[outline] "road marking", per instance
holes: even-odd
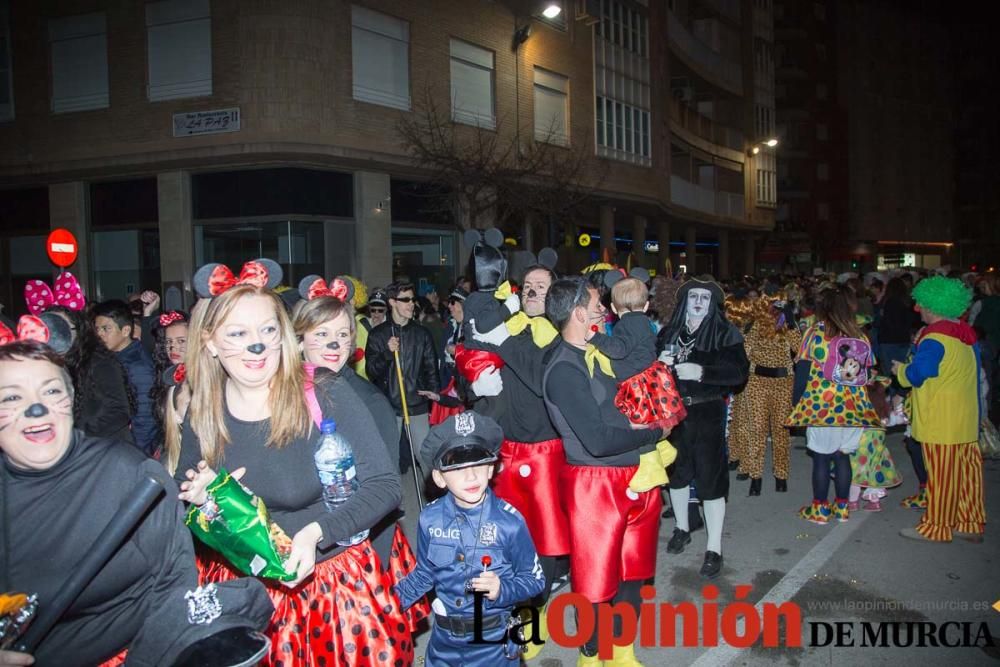
[[[769,603],[779,604],[791,600],[819,569],[823,567],[865,521],[870,513],[855,513],[849,522],[835,526],[833,530],[821,540],[780,580],[755,605],[761,619],[764,604]],[[729,664],[738,658],[743,650],[726,644],[720,637],[720,645],[707,649],[690,667],[721,667]],[[744,625],[744,618],[740,617],[737,634],[742,636]]]

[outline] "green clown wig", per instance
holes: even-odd
[[[941,317],[952,319],[960,317],[970,306],[972,298],[972,291],[959,280],[942,276],[934,276],[920,281],[914,288],[912,294],[914,300],[919,307]]]

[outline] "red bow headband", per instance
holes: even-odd
[[[247,284],[260,288],[272,288],[279,284],[282,278],[282,271],[279,265],[271,260],[262,258],[246,262],[242,267],[238,276],[234,275],[231,269],[223,264],[213,263],[202,266],[195,274],[193,281],[193,285],[196,292],[201,298],[212,298],[218,296],[234,286]]]
[[[299,293],[304,299],[309,300],[325,296],[331,296],[347,303],[351,302],[354,296],[354,284],[349,280],[339,276],[330,281],[328,285],[320,275],[309,275],[302,280],[299,285]]]
[[[186,322],[187,318],[183,313],[176,311],[170,311],[170,312],[161,314],[159,318],[159,325],[164,328],[178,322]]]
[[[22,315],[18,321],[16,334],[10,330],[10,328],[0,322],[0,345],[6,345],[18,341],[32,340],[42,343],[48,343],[50,338],[50,333],[48,328],[45,324],[39,317],[32,315]]]
[[[39,315],[52,305],[59,305],[75,311],[83,310],[86,303],[81,286],[75,277],[70,272],[64,272],[57,277],[52,288],[43,281],[36,279],[29,280],[25,285],[24,290],[25,301],[29,311],[33,315]]]

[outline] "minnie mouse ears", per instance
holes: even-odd
[[[498,229],[494,228],[490,228],[484,231],[472,229],[466,231],[464,235],[464,243],[469,248],[475,247],[478,243],[482,243],[498,249],[504,245],[504,238],[503,233]]]
[[[626,276],[623,269],[613,269],[606,272],[603,279],[606,287],[611,288],[619,281],[626,277],[634,278],[644,283],[648,283],[650,279],[650,274],[645,268],[639,267],[634,267]]]
[[[19,319],[15,332],[11,330],[0,322],[0,345],[4,345],[18,341],[30,340],[45,344],[58,354],[65,354],[72,345],[72,331],[67,321],[61,316],[55,313],[43,313],[39,316],[25,315]]]
[[[299,283],[298,290],[303,299],[310,300],[324,296],[329,296],[337,298],[346,303],[352,302],[355,294],[355,290],[353,282],[345,277],[339,276],[331,280],[328,285],[320,275],[308,275]]]
[[[281,282],[283,275],[280,265],[269,259],[261,258],[246,262],[237,277],[226,265],[215,263],[207,264],[198,269],[194,275],[192,283],[197,295],[203,298],[212,298],[220,295],[235,285],[248,284],[261,288],[265,287],[273,289]]]

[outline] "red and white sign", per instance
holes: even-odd
[[[78,244],[74,235],[68,230],[61,228],[57,228],[50,233],[46,241],[46,249],[48,256],[52,263],[61,268],[66,268],[72,265],[75,261],[78,255]]]

